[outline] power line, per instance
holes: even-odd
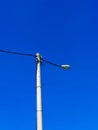
[[[37,57],[35,55],[31,54],[22,53],[13,51],[4,50],[0,50],[0,52],[13,54],[19,55],[30,56]]]
[[[0,50],[1,53],[6,53],[13,54],[26,56],[30,56],[36,58],[36,55],[23,53],[18,52],[14,51],[2,50]],[[43,61],[54,66],[62,68],[61,67],[61,66],[55,63],[49,61],[42,58],[42,62]]]

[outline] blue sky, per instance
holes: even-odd
[[[68,71],[66,71],[52,66],[45,63],[42,64],[42,82],[43,104],[43,112],[44,130],[98,130],[98,81],[97,77],[98,73],[98,60],[97,56],[98,46],[98,2],[95,0],[91,1],[85,0],[78,1],[80,0],[60,0],[62,1],[54,0],[36,0],[38,1],[30,0],[26,1],[26,0],[4,0],[0,2],[0,49],[5,49],[25,53],[29,53],[36,54],[36,52],[40,52],[44,59],[52,61],[59,64],[69,64],[73,67]],[[32,57],[28,57],[8,54],[0,53],[0,130],[36,130],[36,117],[35,78],[35,74],[36,62]]]

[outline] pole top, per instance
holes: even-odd
[[[41,57],[40,53],[36,53],[36,60],[37,62],[41,62],[42,56]]]

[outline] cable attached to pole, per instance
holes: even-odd
[[[32,54],[28,54],[17,52],[10,51],[6,50],[0,50],[0,52],[13,54],[19,55],[30,56],[36,57],[36,56]]]
[[[28,56],[36,58],[36,55],[23,53],[18,52],[14,51],[2,50],[0,50],[0,52],[5,53],[14,54],[19,55]],[[54,66],[61,68],[63,68],[61,67],[65,68],[65,66],[62,66],[52,62],[44,59],[42,57],[42,61]]]

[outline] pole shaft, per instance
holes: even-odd
[[[37,109],[37,130],[43,130],[42,125],[42,99],[41,86],[41,66],[40,68],[41,64],[41,57],[39,53],[37,53],[36,56],[37,67],[36,76],[36,98],[37,104],[36,102],[37,107],[36,105]]]

